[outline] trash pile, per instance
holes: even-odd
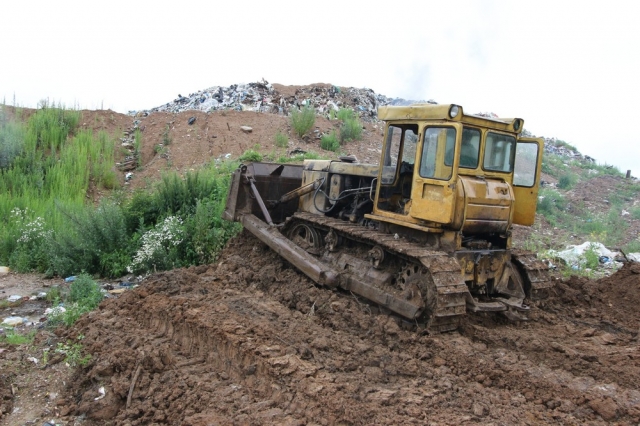
[[[545,152],[552,153],[557,155],[580,160],[585,160],[590,162],[595,163],[595,159],[589,156],[581,154],[579,151],[570,148],[562,144],[558,144],[558,140],[555,138],[545,138]]]
[[[558,260],[574,270],[603,270],[616,270],[622,266],[623,262],[630,261],[635,261],[635,257],[625,256],[622,252],[608,250],[602,243],[586,241],[582,244],[568,246],[566,250],[560,251],[550,250],[546,255],[552,258]]]
[[[198,110],[208,112],[219,110],[253,111],[283,115],[289,115],[292,108],[313,107],[318,115],[329,117],[332,110],[336,112],[341,108],[351,108],[358,114],[363,121],[373,122],[377,120],[377,110],[379,106],[390,105],[409,105],[415,103],[436,103],[432,100],[426,101],[414,101],[397,98],[389,98],[383,95],[377,94],[371,89],[346,88],[334,86],[329,84],[318,84],[302,87],[296,90],[294,95],[286,95],[280,92],[265,80],[258,82],[243,84],[234,84],[227,87],[215,86],[185,96],[179,95],[175,100],[164,105],[140,112],[130,110],[129,115],[137,116],[146,115],[152,112],[166,112],[177,113],[188,110]]]

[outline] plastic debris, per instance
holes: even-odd
[[[104,398],[106,393],[105,390],[104,386],[103,386],[98,389],[99,396],[93,399],[96,401],[101,399]]]
[[[549,251],[549,255],[563,260],[574,270],[582,269],[586,266],[587,260],[585,254],[588,250],[592,252],[598,257],[598,262],[606,267],[613,267],[615,264],[614,259],[621,254],[620,253],[609,250],[602,243],[596,242],[590,242],[588,241],[580,245],[568,246],[567,250],[559,251]]]
[[[630,253],[626,256],[629,261],[637,262],[640,262],[640,253]]]
[[[65,282],[72,282],[76,280],[78,278],[75,276],[70,276],[66,278],[65,277]]]
[[[22,299],[22,296],[18,295],[12,295],[7,298],[7,302],[14,303]]]
[[[27,320],[21,317],[15,316],[12,316],[5,318],[2,323],[2,325],[5,325],[13,327],[24,323],[28,321]]]
[[[0,266],[0,274],[6,274],[10,272],[10,268],[5,266]]]
[[[63,306],[56,306],[58,307],[48,308],[46,309],[44,313],[47,316],[54,315],[58,315],[63,313],[67,311],[66,310]]]

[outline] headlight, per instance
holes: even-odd
[[[450,118],[455,118],[458,114],[460,111],[460,107],[456,105],[452,105],[450,108],[449,113]]]
[[[515,119],[513,125],[515,131],[520,131],[520,130],[522,126],[522,120],[520,119]]]

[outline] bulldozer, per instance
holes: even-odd
[[[468,312],[497,312],[514,321],[526,320],[532,301],[545,298],[553,285],[548,265],[532,253],[512,248],[513,224],[530,226],[534,223],[544,143],[542,139],[522,136],[524,122],[522,118],[505,119],[466,114],[460,105],[413,104],[408,106],[381,106],[377,117],[385,123],[379,165],[361,164],[351,155],[335,160],[305,160],[303,165],[260,163],[241,164],[233,174],[223,218],[237,222],[319,285],[351,292],[377,307],[398,317],[404,324],[436,333],[456,330]]]

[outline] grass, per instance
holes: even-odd
[[[353,109],[347,108],[340,108],[336,115],[337,119],[344,122],[348,120],[353,120],[357,119],[357,117]]]
[[[285,148],[288,146],[288,137],[283,133],[279,131],[278,131],[274,138],[276,147]]]
[[[10,345],[14,345],[31,344],[35,337],[35,331],[31,331],[26,334],[21,334],[15,331],[15,329],[6,329],[4,335],[0,335],[0,342],[6,343]]]
[[[358,119],[348,119],[344,121],[340,129],[340,141],[345,142],[353,140],[360,140],[362,137],[362,125]]]
[[[85,366],[89,363],[92,358],[90,354],[83,354],[84,350],[83,346],[79,342],[85,337],[81,335],[77,337],[78,342],[67,341],[66,343],[59,342],[56,347],[55,352],[56,353],[64,355],[64,362],[70,367]]]
[[[315,122],[315,109],[310,106],[306,106],[301,109],[292,109],[290,119],[291,125],[296,135],[301,138],[314,126]]]
[[[68,328],[72,326],[83,314],[91,311],[97,308],[97,307],[104,297],[99,286],[89,275],[81,274],[77,278],[70,286],[68,294],[64,295],[63,299],[55,299],[52,305],[57,306],[62,300],[64,303],[64,310],[58,310],[57,313],[50,315],[48,325],[54,327],[62,325]]]
[[[257,150],[250,149],[246,151],[239,157],[239,161],[244,162],[258,162],[262,161],[263,157]]]
[[[322,136],[320,145],[322,149],[329,151],[335,152],[339,150],[340,146],[340,142],[335,130],[330,133]]]

